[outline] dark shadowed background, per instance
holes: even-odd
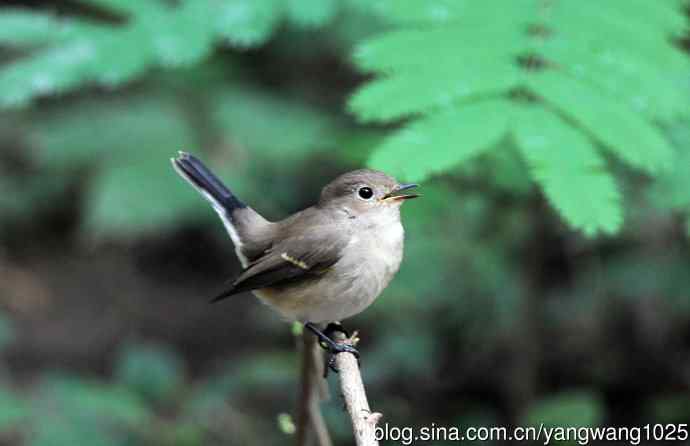
[[[183,148],[205,159],[238,195],[270,219],[278,219],[314,203],[322,186],[342,172],[367,165],[384,170],[405,181],[420,181],[422,197],[403,206],[407,253],[399,275],[372,307],[346,324],[360,331],[364,378],[371,403],[392,426],[507,426],[535,424],[581,426],[641,426],[648,423],[687,423],[690,418],[690,74],[687,4],[676,0],[584,2],[557,0],[459,2],[448,0],[64,0],[58,1],[4,1],[0,6],[0,441],[1,445],[148,445],[291,444],[299,364],[292,327],[248,294],[211,305],[207,301],[241,270],[232,245],[211,208],[174,174],[168,159]],[[333,399],[322,406],[336,444],[352,444],[350,428],[332,377]]]

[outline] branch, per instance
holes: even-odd
[[[301,347],[301,365],[300,388],[297,427],[297,446],[308,446],[313,435],[317,446],[333,446],[319,407],[321,401],[328,399],[328,391],[327,382],[322,378],[324,365],[322,352],[314,335],[303,329]]]
[[[371,411],[366,395],[357,359],[352,353],[340,353],[335,356],[335,362],[339,378],[341,390],[347,410],[350,416],[357,446],[378,446],[379,442],[375,439],[375,428],[383,414]],[[336,340],[339,342],[354,346],[358,343],[357,332],[347,339],[342,335]]]

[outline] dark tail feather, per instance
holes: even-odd
[[[232,287],[231,289],[227,290],[216,296],[208,302],[211,303],[215,303],[219,301],[223,300],[237,293]]]
[[[222,207],[227,211],[231,211],[237,208],[245,208],[246,206],[243,202],[233,195],[231,191],[197,158],[185,152],[179,152],[179,156],[172,160],[177,171],[183,176],[201,192],[207,194],[207,197]]]

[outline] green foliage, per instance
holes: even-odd
[[[532,405],[524,420],[523,424],[529,426],[538,426],[543,423],[546,427],[591,427],[599,425],[603,420],[603,404],[597,396],[586,392],[571,392],[560,394],[546,398]]]
[[[465,190],[460,194],[448,179],[436,178],[424,185],[424,198],[404,206],[402,210],[406,233],[405,256],[400,271],[381,297],[361,317],[372,321],[390,320],[392,334],[388,343],[379,347],[381,351],[366,370],[371,370],[372,377],[387,376],[392,370],[415,371],[415,367],[428,367],[433,363],[434,346],[427,334],[407,327],[416,327],[418,319],[443,313],[463,327],[462,332],[477,343],[489,333],[497,333],[513,322],[520,303],[524,296],[524,287],[517,266],[508,253],[511,247],[526,234],[528,224],[523,215],[497,208],[490,198],[475,191]],[[416,347],[418,356],[405,354],[395,337],[409,343],[411,349]],[[410,358],[426,357],[423,361],[415,360],[410,363]],[[494,242],[487,242],[487,231]],[[449,295],[440,290],[452,290]]]
[[[290,414],[284,413],[280,413],[277,417],[277,421],[280,431],[287,435],[293,435],[296,431],[296,427],[294,422]]]
[[[152,344],[146,345],[134,344],[123,349],[115,370],[116,379],[125,386],[143,397],[155,402],[165,402],[175,395],[175,392],[179,390],[184,378],[184,365],[175,352],[164,346]]]
[[[17,47],[40,46],[26,56],[0,69],[0,107],[14,107],[26,105],[35,97],[67,92],[86,84],[93,83],[111,88],[141,76],[151,68],[159,66],[170,68],[195,65],[209,56],[218,41],[225,41],[236,47],[252,47],[265,43],[284,18],[299,27],[313,28],[328,24],[338,12],[336,1],[290,0],[185,0],[173,6],[162,0],[142,2],[135,0],[83,0],[98,7],[124,16],[126,20],[121,26],[103,22],[88,21],[79,17],[61,18],[44,13],[18,9],[0,10],[0,43]]]
[[[370,164],[375,168],[379,168],[405,178],[420,179],[434,173],[441,172],[490,148],[501,140],[507,130],[510,111],[507,104],[488,101],[466,107],[449,107],[440,112],[416,121],[385,141],[370,159]],[[452,150],[445,151],[435,150],[439,147],[446,147]]]
[[[418,182],[465,162],[505,136],[514,138],[538,185],[567,222],[589,235],[617,232],[621,225],[623,212],[619,192],[596,146],[611,153],[630,166],[654,176],[674,165],[674,154],[668,139],[654,121],[687,113],[687,75],[690,70],[689,59],[670,43],[670,37],[679,37],[687,26],[678,1],[653,6],[644,2],[602,5],[528,0],[482,3],[408,0],[400,3],[380,0],[369,7],[393,24],[395,29],[359,44],[354,59],[361,70],[379,75],[353,95],[348,106],[362,121],[385,123],[411,118],[388,138],[370,158],[371,165]],[[518,106],[529,101],[530,107]]]
[[[4,387],[0,387],[0,434],[5,433],[18,427],[30,414],[29,408],[27,406],[26,402],[21,399],[13,392],[3,386]]]
[[[356,12],[349,6],[333,1],[293,0],[209,0],[180,2],[117,0],[83,0],[90,8],[120,17],[118,21],[99,21],[76,15],[57,15],[33,9],[0,9],[0,44],[19,49],[18,56],[0,68],[0,106],[27,105],[36,97],[68,92],[93,84],[122,88],[122,83],[140,78],[136,88],[113,95],[96,95],[15,115],[26,129],[28,144],[35,149],[35,160],[44,173],[41,181],[2,175],[0,185],[9,192],[0,198],[5,220],[25,217],[42,203],[45,207],[63,194],[72,193],[76,173],[90,171],[84,194],[83,228],[90,236],[120,238],[170,228],[182,219],[214,218],[206,205],[175,176],[167,161],[177,150],[206,151],[205,157],[222,178],[231,177],[230,186],[248,201],[260,194],[267,165],[281,164],[284,169],[316,151],[338,147],[338,138],[355,138],[358,132],[348,132],[327,113],[288,94],[271,92],[247,81],[244,67],[228,56],[230,63],[200,64],[220,41],[240,50],[265,44],[283,22],[298,30],[313,31],[334,22],[343,23]],[[169,69],[169,73],[145,74],[156,65]],[[287,195],[290,188],[280,188]]]
[[[463,4],[454,0],[432,0],[428,1],[410,0],[351,0],[353,3],[361,8],[366,8],[388,20],[397,23],[411,24],[430,23],[443,23],[458,19],[462,15],[466,12],[463,7]]]
[[[331,148],[333,144],[332,135],[335,130],[332,118],[317,108],[292,99],[262,92],[246,84],[233,88],[227,88],[213,99],[211,105],[214,123],[230,144],[252,151],[257,158],[271,159],[275,162],[286,162],[299,160],[305,155],[318,149]],[[256,116],[261,116],[262,120],[257,120]]]
[[[172,225],[183,210],[199,205],[198,201],[172,195],[168,191],[178,183],[167,161],[176,149],[196,147],[195,138],[188,122],[169,97],[151,95],[143,97],[119,98],[106,101],[77,102],[71,107],[61,107],[42,113],[32,124],[33,143],[39,148],[38,161],[47,167],[63,172],[70,172],[79,167],[96,167],[98,174],[94,176],[86,197],[85,225],[89,232],[100,235],[122,236],[134,231],[145,232]],[[89,125],[84,125],[84,116],[89,116]]]
[[[324,25],[331,21],[335,15],[338,7],[337,0],[287,0],[286,3],[288,18],[295,24],[307,28],[319,27]]]
[[[515,118],[522,120],[515,131],[515,137],[521,153],[529,165],[532,176],[540,185],[545,195],[565,219],[588,235],[593,235],[599,230],[612,233],[618,229],[622,221],[622,213],[620,207],[620,195],[612,176],[605,168],[604,160],[587,138],[558,116],[539,107],[523,107]]]
[[[127,430],[145,425],[151,414],[137,396],[120,387],[107,385],[98,382],[85,380],[70,376],[47,376],[42,383],[31,409],[32,422],[28,431],[28,444],[35,446],[44,446],[87,443],[99,446],[124,444]]]
[[[13,8],[8,8],[3,10],[0,16],[0,45],[14,47],[25,47],[50,43],[51,39],[62,40],[71,33],[75,31],[77,27],[67,20],[61,21],[57,21],[51,14],[43,13],[39,13],[28,10]]]
[[[230,245],[212,209],[171,170],[168,160],[179,149],[199,154],[239,196],[273,220],[314,202],[318,189],[332,175],[367,163],[402,178],[423,179],[422,198],[402,207],[407,241],[401,271],[371,308],[345,325],[362,333],[363,374],[378,408],[397,424],[495,426],[516,415],[526,397],[537,399],[520,424],[595,425],[609,415],[597,395],[612,384],[653,386],[643,407],[657,422],[678,423],[688,419],[687,399],[672,397],[690,309],[689,245],[679,237],[679,219],[690,215],[690,127],[687,115],[688,61],[669,39],[686,31],[686,21],[672,1],[583,4],[570,1],[345,0],[82,0],[58,2],[44,9],[0,8],[0,46],[5,47],[0,70],[0,106],[29,105],[23,110],[4,110],[0,118],[0,232],[9,244],[0,247],[0,291],[9,311],[0,313],[0,350],[46,369],[77,364],[69,376],[33,369],[12,384],[10,378],[25,367],[0,367],[0,438],[32,445],[157,445],[282,444],[295,425],[291,417],[299,371],[292,338],[268,310],[239,298],[227,315],[230,327],[221,342],[216,324],[193,324],[206,302],[188,315],[186,301],[207,294],[187,292],[233,264],[215,266],[217,251],[202,261],[208,241],[199,242],[199,229],[218,232],[230,253]],[[336,444],[350,444],[353,432],[337,398],[337,378],[331,374],[332,400],[321,406]],[[531,194],[538,189],[564,220],[588,235],[619,232],[625,214],[630,226],[614,240],[589,241],[564,233]],[[345,52],[363,38],[354,54],[355,63],[369,78],[348,103],[361,121],[377,125],[354,127],[342,113],[342,98],[359,78],[346,68]],[[587,391],[539,396],[531,379],[547,374],[566,387],[590,381]],[[146,295],[157,282],[166,289],[165,309],[152,301],[129,312],[120,290]],[[112,352],[112,333],[166,333],[166,344],[131,344]],[[93,298],[118,300],[104,330],[90,330],[98,318],[88,317]],[[249,327],[251,340],[272,333],[278,337],[248,348],[235,331]],[[444,400],[437,415],[420,412],[420,396]],[[217,347],[189,350],[203,337],[224,347],[220,366]],[[115,243],[73,246],[86,233]],[[70,338],[76,332],[93,333],[86,347]],[[162,310],[169,318],[163,331],[151,325]],[[97,283],[102,273],[123,286]],[[37,329],[36,336],[15,336],[14,325],[22,332]],[[182,353],[195,360],[191,374]],[[255,319],[234,325],[234,317]]]
[[[97,238],[121,238],[133,234],[145,234],[174,226],[181,219],[215,219],[214,214],[198,195],[181,181],[170,167],[169,158],[179,150],[194,151],[203,144],[209,153],[215,148],[232,148],[231,154],[208,161],[222,178],[232,177],[229,183],[238,195],[248,200],[261,195],[260,177],[254,172],[266,164],[280,162],[285,167],[316,151],[335,147],[342,129],[330,115],[319,109],[284,95],[267,93],[238,78],[230,88],[217,80],[216,66],[203,66],[177,75],[206,82],[222,93],[209,95],[207,89],[199,92],[182,90],[174,83],[151,81],[160,85],[145,94],[132,94],[73,102],[70,106],[49,107],[36,114],[28,125],[31,144],[37,148],[35,157],[40,166],[63,176],[69,176],[79,169],[93,169],[85,197],[84,230]],[[203,123],[203,129],[213,140],[200,139],[199,122]],[[185,101],[190,97],[197,108],[190,108]],[[17,201],[16,206],[35,201],[25,199]],[[61,177],[52,175],[53,181]]]

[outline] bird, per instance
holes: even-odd
[[[333,331],[347,332],[342,328],[341,321],[360,313],[373,303],[398,271],[403,257],[404,231],[399,210],[404,202],[421,195],[407,192],[419,185],[400,183],[385,173],[370,169],[359,169],[342,174],[323,187],[316,204],[279,221],[271,222],[243,202],[197,157],[182,151],[170,160],[176,172],[208,200],[220,218],[232,241],[243,270],[230,286],[211,301],[216,302],[249,290],[264,303],[276,310],[287,320],[298,321],[317,336],[321,345],[334,355],[348,350],[359,358],[359,352],[351,346],[333,341]],[[324,324],[328,324],[325,330],[320,329]]]

